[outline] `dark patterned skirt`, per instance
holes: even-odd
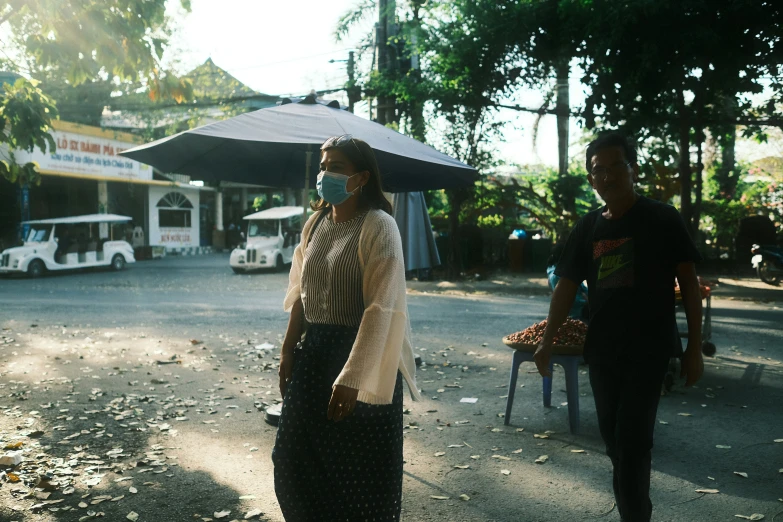
[[[310,325],[303,347],[295,350],[292,377],[286,390],[273,454],[275,491],[286,522],[315,521],[398,521],[400,517],[403,462],[403,398],[402,375],[398,372],[392,405],[374,405],[358,402],[352,414],[340,422],[327,420],[327,411],[333,384],[345,365],[356,337],[357,329],[333,325]]]

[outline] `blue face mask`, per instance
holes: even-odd
[[[352,196],[354,192],[347,192],[347,181],[352,177],[327,171],[323,171],[318,174],[316,186],[319,196],[327,202],[333,205],[339,205],[345,202]]]

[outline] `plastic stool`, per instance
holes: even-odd
[[[555,363],[562,366],[565,374],[570,432],[577,435],[579,431],[579,398],[578,377],[579,365],[583,358],[582,347],[566,346],[561,347],[555,346],[550,359],[550,373]],[[517,345],[506,341],[507,345],[514,349],[504,424],[509,426],[519,368],[522,362],[534,362],[534,355],[537,345]],[[552,378],[546,376],[543,380],[543,403],[545,407],[551,407]]]

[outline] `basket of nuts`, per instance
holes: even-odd
[[[568,317],[556,334],[553,343],[553,353],[563,355],[582,355],[587,331],[587,326],[584,322]],[[524,351],[535,352],[543,337],[547,323],[547,319],[529,327],[524,330],[511,334],[503,338],[503,343],[513,349]]]

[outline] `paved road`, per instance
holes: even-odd
[[[72,521],[103,512],[109,520],[122,520],[132,510],[144,521],[200,520],[230,510],[224,520],[242,519],[249,510],[261,509],[264,520],[281,521],[273,491],[270,458],[276,430],[262,422],[258,409],[278,399],[275,352],[255,348],[267,342],[278,347],[287,316],[280,308],[288,276],[277,273],[233,275],[225,255],[140,262],[123,272],[89,272],[58,275],[37,280],[0,279],[0,441],[3,446],[21,441],[25,459],[17,484],[0,479],[0,520]],[[590,519],[611,510],[610,467],[602,453],[587,376],[581,376],[581,435],[569,434],[563,382],[556,373],[552,409],[541,407],[540,380],[529,365],[522,369],[510,427],[502,425],[510,355],[498,339],[546,317],[547,297],[463,297],[416,294],[408,299],[416,348],[427,363],[417,377],[427,400],[408,404],[405,453],[404,520],[567,521]],[[735,520],[734,514],[764,513],[769,520],[781,509],[783,452],[780,404],[783,399],[783,349],[780,344],[783,313],[778,304],[715,300],[713,307],[718,358],[708,360],[705,378],[694,390],[679,387],[662,399],[654,460],[653,493],[657,521]],[[42,472],[60,485],[47,499],[25,497]],[[720,490],[694,501],[697,488]],[[460,403],[460,397],[478,397],[476,405]],[[544,465],[533,462],[544,453],[550,457]],[[618,520],[616,510],[602,519]]]

